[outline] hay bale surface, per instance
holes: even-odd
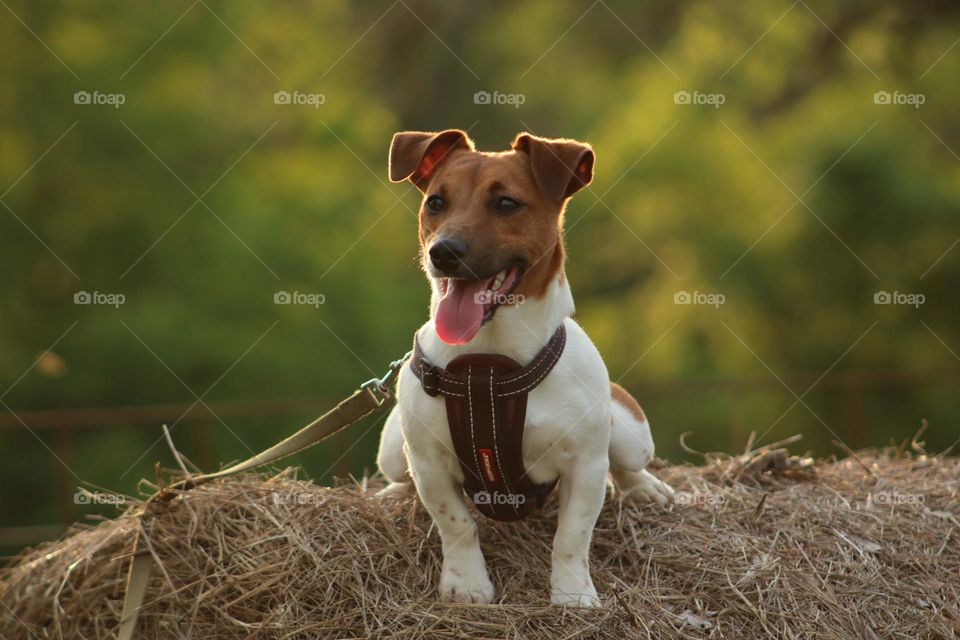
[[[327,489],[295,478],[290,470],[275,476],[247,475],[205,485],[177,497],[145,529],[156,562],[139,623],[139,638],[527,638],[954,638],[960,635],[960,460],[872,450],[842,461],[807,463],[769,451],[768,460],[713,459],[705,466],[672,466],[658,472],[679,491],[677,503],[667,509],[608,499],[597,525],[592,548],[593,576],[605,606],[595,610],[549,607],[550,548],[556,520],[556,503],[523,523],[503,524],[480,519],[481,541],[497,591],[497,605],[456,605],[436,602],[441,544],[426,512],[413,495],[381,499],[373,494],[383,484],[373,481]],[[137,505],[122,516],[73,533],[27,553],[0,575],[0,638],[37,638],[100,639],[115,636],[133,535],[139,525]]]

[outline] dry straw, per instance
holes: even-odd
[[[377,498],[381,483],[371,480],[327,488],[296,479],[291,469],[274,476],[250,474],[203,485],[176,498],[143,525],[155,565],[139,624],[139,638],[232,638],[511,638],[559,640],[573,638],[954,638],[960,635],[960,461],[894,449],[863,451],[839,461],[811,462],[767,447],[738,457],[706,456],[704,466],[674,465],[658,471],[679,491],[677,502],[667,509],[609,498],[597,525],[592,550],[593,576],[605,606],[592,610],[549,607],[550,546],[557,516],[555,500],[541,513],[519,524],[480,521],[481,539],[498,595],[496,605],[458,605],[436,602],[441,544],[428,516],[414,495]],[[0,637],[6,640],[33,638],[106,639],[116,634],[133,533],[140,524],[138,503],[117,519],[75,529],[60,540],[27,552],[0,576]]]

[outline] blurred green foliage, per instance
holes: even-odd
[[[682,459],[677,436],[690,429],[694,447],[733,450],[754,430],[771,439],[802,432],[805,446],[821,454],[836,452],[831,439],[876,446],[911,435],[926,417],[930,447],[947,447],[959,435],[956,376],[928,374],[915,384],[866,389],[862,398],[826,385],[806,390],[826,370],[928,371],[958,367],[960,249],[950,250],[960,235],[959,8],[948,2],[591,2],[231,2],[211,0],[153,3],[10,0],[0,12],[0,201],[0,305],[0,391],[4,412],[37,409],[311,397],[332,403],[405,350],[426,315],[428,291],[416,262],[416,189],[386,182],[386,149],[394,130],[465,128],[482,149],[504,149],[518,131],[591,140],[598,154],[595,183],[572,201],[567,214],[568,266],[581,320],[606,358],[612,376],[639,393],[651,416],[661,456]],[[28,420],[0,432],[0,518],[5,526],[59,521],[54,433],[29,429]],[[78,431],[69,467],[83,480],[126,493],[160,461],[173,466],[156,424]],[[313,416],[209,421],[213,465],[245,457]],[[328,482],[333,459],[352,446],[338,470],[372,470],[378,425],[371,421],[300,459],[316,478]],[[324,294],[321,307],[273,304],[278,290]],[[921,307],[873,304],[877,291],[923,293]],[[78,291],[124,294],[121,307],[73,304]],[[767,387],[699,387],[683,380],[765,378]],[[674,304],[679,291],[724,294],[720,307]],[[175,426],[174,437],[189,457],[200,445],[195,422]],[[523,105],[476,104],[477,91],[523,94]],[[674,93],[722,94],[723,105],[677,104]],[[74,93],[123,94],[123,105],[74,103]],[[277,91],[323,96],[323,104],[276,104]],[[923,105],[875,103],[877,92],[924,96]],[[814,373],[805,383],[787,382],[802,402],[777,381],[797,371]]]

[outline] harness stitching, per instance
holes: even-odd
[[[470,421],[471,447],[473,451],[477,469],[481,471],[479,475],[480,479],[485,491],[489,494],[489,489],[484,478],[478,455],[474,432],[474,423],[472,397],[473,397],[471,381],[472,371],[472,366],[468,367],[467,381],[468,385],[467,394],[468,405]]]
[[[494,369],[490,368],[490,391],[491,413],[492,428],[493,436],[494,450],[497,461],[497,464],[500,469],[500,475],[509,492],[515,496],[518,495],[513,489],[507,479],[508,476],[505,471],[500,459],[497,441],[498,439],[496,425],[496,409],[494,397]],[[516,500],[512,500],[512,506],[515,512],[519,515],[519,509]]]

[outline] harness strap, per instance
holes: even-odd
[[[566,338],[565,326],[561,324],[548,342],[529,364],[514,371],[497,376],[494,382],[493,394],[497,396],[510,396],[527,393],[541,383],[559,361],[564,349]],[[467,398],[468,377],[467,373],[458,373],[433,365],[426,359],[418,340],[416,340],[410,361],[410,369],[420,380],[424,390],[430,396],[441,395],[445,397]]]

